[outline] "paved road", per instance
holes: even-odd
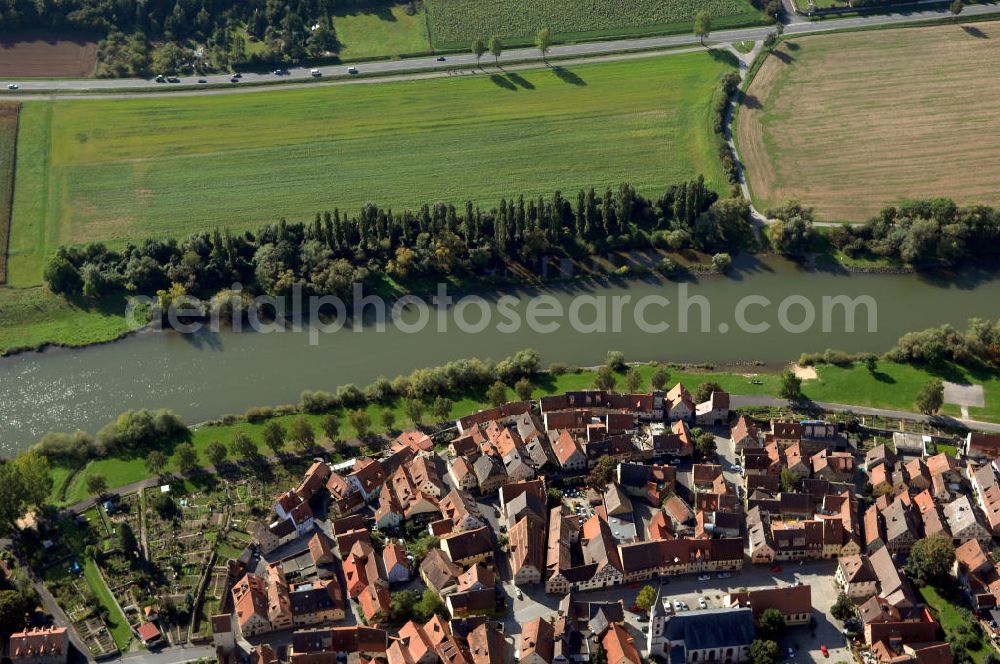
[[[937,10],[907,11],[893,14],[804,22],[793,19],[785,28],[785,35],[797,35],[853,28],[898,24],[907,22],[940,20],[952,16],[947,9]],[[562,58],[601,55],[630,50],[653,50],[698,44],[698,39],[692,35],[626,39],[555,46],[549,52],[549,58]],[[177,84],[159,83],[146,79],[79,79],[75,80],[27,80],[19,81],[21,91],[120,91],[134,89],[168,88]],[[470,54],[457,54],[440,61],[435,57],[426,57],[369,62],[356,64],[360,76],[404,73],[444,67],[476,67],[476,58]],[[283,81],[303,81],[313,78],[308,67],[290,69],[286,75],[278,77],[271,73],[244,73],[241,84],[230,84],[228,74],[205,75],[201,77],[209,83],[230,85],[234,88],[251,83]],[[771,30],[771,26],[721,31],[711,34],[711,41],[725,43],[741,40],[763,40]],[[536,48],[520,48],[507,51],[498,59],[500,64],[542,60]],[[968,17],[1000,13],[1000,3],[966,6],[962,15]],[[350,78],[345,65],[320,67],[325,78]],[[181,84],[196,85],[197,76],[181,78]],[[485,57],[483,64],[493,64],[493,58]]]
[[[844,413],[851,413],[868,416],[879,416],[932,424],[939,426],[962,426],[972,429],[991,432],[1000,432],[1000,424],[946,416],[927,416],[911,412],[826,402],[810,402],[815,406],[823,411]],[[731,400],[732,409],[752,407],[788,407],[792,404],[787,400],[768,396],[744,396],[734,395]]]

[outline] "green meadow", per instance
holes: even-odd
[[[469,199],[491,208],[503,196],[610,187],[628,180],[644,194],[656,195],[668,184],[704,173],[711,186],[722,190],[725,181],[714,150],[710,110],[719,79],[731,66],[706,52],[609,63],[534,69],[493,76],[468,76],[392,83],[309,87],[304,89],[168,98],[32,101],[22,107],[10,256],[10,283],[21,287],[39,283],[46,258],[61,244],[103,241],[116,245],[153,236],[180,236],[217,227],[250,228],[284,218],[309,219],[318,211],[335,207],[353,212],[369,200],[398,209],[441,200],[461,203]]]

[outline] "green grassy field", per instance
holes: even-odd
[[[530,43],[539,28],[548,26],[559,40],[566,40],[659,33],[690,32],[695,12],[704,8],[712,14],[714,29],[761,23],[763,16],[745,0],[619,0],[615,2],[600,2],[596,0],[510,0],[500,3],[483,0],[426,0],[431,21],[431,40],[436,48],[467,48],[473,39],[480,38],[486,41],[492,35],[499,35],[511,45]]]
[[[628,180],[644,194],[657,195],[667,184],[704,173],[711,187],[723,188],[724,180],[714,149],[710,109],[720,76],[731,66],[704,52],[560,69],[544,68],[509,74],[198,97],[28,102],[22,110],[10,270],[13,285],[38,284],[46,257],[60,244],[100,240],[116,244],[151,236],[176,236],[220,226],[250,228],[280,218],[303,219],[322,209],[356,209],[369,200],[398,209],[441,200],[460,202],[470,198],[492,207],[503,196],[614,186]]]
[[[339,55],[344,60],[385,56],[396,56],[430,51],[425,12],[422,9],[411,15],[407,14],[405,5],[386,5],[373,9],[344,9],[334,15],[334,26],[338,39],[342,45]]]
[[[17,139],[17,131],[19,104],[2,104],[0,108],[0,285],[6,282],[6,271],[7,249],[10,228]]]
[[[101,606],[106,610],[106,624],[116,645],[123,654],[127,652],[132,638],[131,631],[127,621],[115,603],[110,591],[101,576],[96,564],[92,558],[87,558],[84,568],[84,575],[87,582]]]
[[[887,362],[879,362],[877,370],[871,374],[860,364],[849,368],[830,366],[817,367],[818,379],[804,382],[802,389],[806,396],[815,401],[828,402],[898,410],[915,411],[914,400],[921,387],[933,377],[954,382],[983,385],[986,408],[969,408],[969,418],[983,421],[1000,422],[1000,375],[974,372],[953,365],[935,370]],[[959,407],[946,404],[942,410],[945,415],[957,416],[961,413]]]
[[[129,331],[124,314],[125,304],[82,308],[39,286],[27,288],[0,287],[0,355],[15,349],[34,348],[49,343],[56,343],[67,346],[80,346],[112,340]]]

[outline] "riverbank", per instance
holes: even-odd
[[[970,408],[970,418],[988,422],[1000,422],[1000,374],[983,375],[950,365],[933,372],[907,365],[881,362],[873,373],[860,365],[848,367],[818,366],[816,379],[803,382],[802,392],[807,401],[838,403],[916,413],[913,401],[921,386],[933,376],[958,381],[965,380],[984,385],[986,408]],[[81,469],[76,470],[64,465],[55,465],[53,469],[54,484],[50,500],[57,506],[71,505],[87,498],[87,477],[102,474],[112,490],[148,478],[144,452],[127,458],[94,459]],[[730,393],[748,396],[777,396],[779,379],[777,372],[764,373],[747,366],[746,372],[704,370],[668,366],[670,385],[680,381],[693,391],[703,382],[711,380]],[[262,453],[269,453],[261,438],[265,422],[252,423],[232,417],[193,428],[190,443],[206,464],[206,450],[211,443],[220,442],[228,446],[237,432],[244,432],[257,444]],[[544,373],[532,379],[532,398],[594,387],[595,371],[583,369],[560,374]],[[381,414],[386,410],[393,412],[394,430],[411,427],[402,398],[382,403],[372,403],[363,407],[372,424],[370,433],[376,436],[389,435]],[[482,391],[451,395],[453,403],[446,426],[454,419],[490,406]],[[332,411],[341,417],[340,439],[358,444],[358,432],[351,424],[343,408]],[[317,442],[330,448],[334,459],[339,459],[330,440],[322,436],[320,424],[323,415],[303,414],[317,433]],[[650,381],[655,368],[652,364],[634,365],[641,378],[640,390],[651,390]],[[164,473],[178,472],[171,444],[162,450],[170,459]],[[295,413],[271,418],[286,427],[299,415]],[[958,406],[946,405],[941,414],[958,417],[960,413]],[[624,375],[619,375],[617,389],[624,389]],[[424,410],[428,413],[431,405],[427,403]],[[508,398],[517,398],[509,391]]]

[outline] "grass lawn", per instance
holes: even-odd
[[[1000,205],[1000,130],[996,99],[1000,86],[991,64],[1000,57],[1000,23],[994,21],[965,25],[954,23],[925,27],[819,35],[787,40],[765,61],[747,90],[747,102],[737,117],[735,132],[756,204],[764,210],[792,197],[814,207],[818,218],[829,221],[864,222],[885,205],[903,200],[948,196],[963,204]]]
[[[898,410],[915,411],[913,402],[922,385],[933,377],[958,382],[982,384],[984,388],[986,408],[969,408],[970,418],[1000,423],[1000,376],[993,374],[983,374],[955,366],[949,366],[930,370],[909,365],[880,362],[875,373],[869,373],[865,367],[858,365],[848,368],[829,366],[817,366],[818,380],[804,381],[802,389],[805,395],[811,400]],[[960,410],[957,406],[946,405],[942,412],[947,415],[959,416]]]
[[[406,11],[406,4],[380,6],[376,8],[368,7],[344,8],[334,15],[334,26],[338,40],[342,45],[339,55],[344,60],[420,53],[430,51],[425,12],[422,8],[409,16]]]
[[[63,499],[54,486],[50,501],[58,505],[73,504],[87,498],[86,478],[94,474],[104,475],[110,489],[148,478],[144,455],[131,458],[109,458],[92,461],[71,479]],[[693,391],[704,380],[713,380],[729,391],[742,394],[772,394],[777,390],[778,376],[765,374],[758,376],[763,385],[751,385],[747,377],[733,373],[703,373],[669,370],[671,383],[681,381]],[[270,456],[272,452],[263,445],[262,434],[263,424],[239,423],[226,426],[206,426],[194,430],[191,442],[200,456],[203,465],[209,464],[203,453],[211,441],[218,441],[228,446],[237,431],[244,431],[257,443],[261,453]],[[534,397],[593,387],[594,374],[591,370],[554,376],[543,375],[535,383]],[[385,431],[381,415],[386,408],[392,409],[395,419],[394,429],[405,429],[410,425],[402,401],[398,400],[388,404],[369,405],[366,410],[372,421],[372,431],[379,434]],[[457,418],[488,407],[484,394],[475,393],[454,396],[451,417]],[[357,438],[357,432],[350,424],[345,414],[341,412],[341,437],[348,440]],[[654,368],[648,365],[637,367],[644,381],[640,389],[650,390],[649,380]],[[321,415],[305,415],[311,423],[321,443],[324,439],[320,427]],[[292,420],[299,416],[282,416],[274,419],[287,428]],[[425,423],[433,420],[428,403],[425,408]],[[177,472],[172,458],[165,472]],[[625,389],[623,377],[619,382],[619,389]],[[507,398],[516,399],[514,392],[510,391]],[[170,448],[162,450],[169,456],[173,453]]]
[[[945,632],[946,641],[953,641],[957,635],[956,629],[960,626],[968,626],[967,621],[959,609],[965,607],[964,601],[958,597],[951,597],[931,586],[925,586],[917,589],[922,599],[932,610]],[[978,639],[979,648],[970,649],[969,653],[976,662],[982,662],[988,652],[993,652],[991,645],[980,635]],[[962,602],[961,606],[957,602]]]
[[[441,200],[461,203],[469,198],[491,208],[504,196],[564,193],[591,186],[601,189],[629,181],[643,194],[658,195],[666,185],[704,173],[711,188],[726,189],[711,127],[711,103],[721,76],[732,67],[718,56],[703,52],[620,62],[531,70],[506,75],[463,77],[367,85],[350,85],[215,96],[102,100],[31,101],[23,104],[11,245],[11,284],[39,284],[46,257],[60,244],[104,240],[116,245],[152,236],[178,236],[222,226],[245,229],[280,219],[310,219],[318,210],[337,208],[354,212],[368,200],[399,209]]]
[[[127,332],[128,328],[124,314],[125,304],[108,303],[104,306],[79,307],[41,286],[25,288],[0,287],[0,355],[19,348],[34,348],[47,343],[56,343],[67,346],[81,346],[111,340]]]
[[[84,575],[87,582],[101,606],[106,610],[107,617],[106,624],[118,648],[122,653],[126,653],[132,638],[131,631],[126,619],[119,610],[113,599],[109,590],[101,577],[98,569],[93,559],[87,558],[84,568]]]
[[[709,11],[713,18],[712,26],[715,30],[763,22],[763,15],[744,0],[619,0],[615,2],[599,2],[595,0],[508,0],[504,2],[491,2],[487,0],[426,0],[431,21],[431,40],[436,48],[467,48],[473,39],[480,38],[487,41],[491,35],[500,35],[508,46],[530,44],[539,27],[548,26],[558,40],[569,40],[659,33],[690,32],[694,14],[701,9]]]
[[[17,131],[19,104],[0,104],[0,284],[5,283],[6,273],[7,247],[10,227],[14,178],[14,168],[17,139]]]

